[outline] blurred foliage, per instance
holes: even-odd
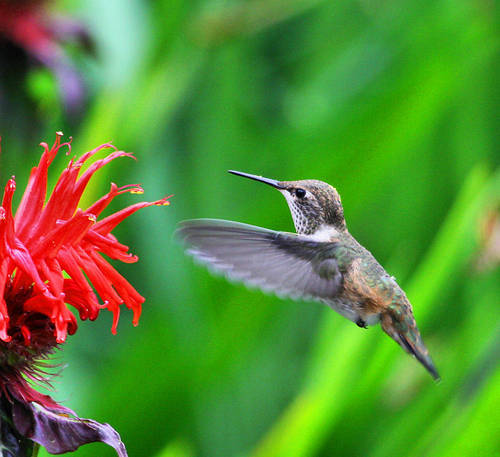
[[[500,155],[498,151],[498,14],[494,2],[465,0],[348,1],[302,0],[199,1],[75,0],[55,4],[86,23],[94,40],[96,56],[79,56],[78,65],[88,88],[88,101],[79,116],[66,116],[51,78],[37,69],[4,84],[0,99],[1,179],[16,173],[20,188],[40,152],[34,145],[53,139],[56,129],[74,137],[73,152],[82,152],[107,140],[136,153],[138,161],[121,160],[99,175],[94,197],[106,191],[109,183],[143,182],[147,200],[174,193],[171,207],[146,209],[125,223],[118,234],[140,257],[140,263],[118,267],[147,299],[139,328],[131,328],[131,316],[124,312],[115,338],[109,332],[111,317],[105,313],[94,323],[84,322],[56,359],[68,366],[56,383],[56,398],[83,416],[111,423],[120,433],[131,455],[166,457],[221,456],[491,456],[500,451],[500,310],[499,263],[478,271],[476,261],[486,245],[480,234],[483,219],[500,208]],[[172,235],[178,220],[197,217],[220,217],[288,231],[293,228],[284,200],[272,189],[226,174],[230,168],[280,179],[318,178],[333,184],[342,195],[349,229],[407,289],[422,334],[443,379],[436,385],[422,367],[377,328],[364,331],[320,304],[291,302],[232,285],[192,264]],[[99,443],[79,448],[75,456],[113,456],[113,450]]]

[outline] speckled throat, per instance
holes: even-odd
[[[294,200],[287,191],[282,192],[286,199],[292,216],[296,231],[299,234],[311,235],[316,232],[324,222],[322,217],[320,208],[316,208],[310,205],[301,205]]]

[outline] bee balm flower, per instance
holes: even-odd
[[[103,218],[101,214],[113,199],[123,193],[143,193],[142,188],[137,185],[118,187],[113,183],[108,193],[84,210],[78,207],[82,194],[95,172],[118,157],[134,157],[129,153],[117,150],[110,144],[104,144],[76,159],[72,159],[61,174],[51,194],[47,200],[47,178],[48,170],[58,151],[65,146],[71,151],[70,142],[60,143],[62,133],[58,134],[52,147],[42,143],[44,150],[39,163],[31,172],[27,187],[15,214],[11,208],[16,185],[15,179],[11,178],[6,185],[0,210],[0,415],[11,419],[8,426],[13,447],[18,446],[20,450],[12,449],[14,455],[23,455],[21,448],[24,443],[39,443],[52,453],[71,451],[88,442],[102,441],[114,447],[120,456],[126,456],[126,451],[117,432],[108,425],[76,417],[72,411],[32,388],[30,381],[48,383],[49,379],[43,369],[43,361],[78,328],[75,310],[82,320],[95,320],[103,308],[113,312],[112,333],[116,332],[121,306],[125,306],[133,311],[133,324],[137,325],[144,299],[125,278],[116,271],[103,256],[129,263],[139,260],[111,234],[112,230],[126,218],[138,210],[151,205],[167,205],[169,197],[153,202],[140,202]],[[83,172],[82,167],[95,153],[106,148],[113,149],[108,156],[94,162]]]

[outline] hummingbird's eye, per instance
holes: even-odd
[[[306,192],[305,190],[301,188],[297,188],[295,191],[295,195],[299,198],[304,198],[306,194]]]

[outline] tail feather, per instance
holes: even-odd
[[[440,376],[433,362],[421,340],[420,336],[418,336],[417,340],[420,344],[416,345],[412,344],[403,334],[399,333],[398,335],[401,346],[409,353],[415,357],[428,371],[436,381],[440,381]]]
[[[423,365],[436,381],[440,380],[439,374],[430,356],[428,351],[423,342],[412,314],[406,313],[406,319],[402,321],[400,317],[390,312],[382,314],[381,321],[382,329],[402,347],[407,352],[413,356]]]

